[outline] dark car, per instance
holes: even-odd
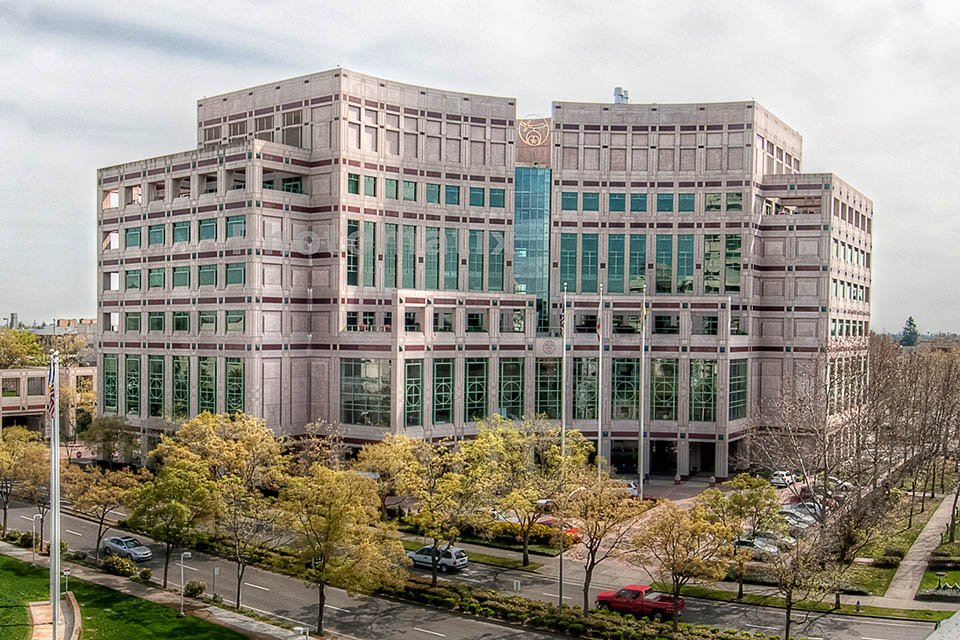
[[[597,597],[596,603],[597,609],[606,609],[639,617],[646,616],[658,621],[665,619],[672,619],[675,607],[673,597],[663,594],[647,594],[652,591],[652,587],[643,585],[628,585],[618,590],[601,592]],[[678,614],[684,609],[685,603],[681,596],[676,603]]]

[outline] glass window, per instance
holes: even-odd
[[[718,335],[719,329],[718,320],[718,316],[714,314],[704,314],[702,315],[694,315],[692,318],[693,322],[692,333],[695,335]]]
[[[404,405],[404,422],[406,426],[422,425],[423,385],[423,359],[405,361],[405,382]]]
[[[391,359],[382,359],[341,358],[340,392],[341,412],[341,423],[385,427],[390,427],[391,397]]]
[[[385,198],[395,200],[399,198],[399,181],[395,179],[386,178],[384,182],[384,190]]]
[[[359,222],[354,220],[347,220],[347,257],[346,262],[347,286],[357,286],[359,282]]]
[[[726,211],[742,211],[742,206],[743,196],[742,192],[727,192],[726,197]]]
[[[242,285],[245,284],[245,263],[228,263],[226,266],[226,284],[229,285],[238,284]]]
[[[642,293],[645,289],[646,259],[646,236],[642,234],[630,234],[629,281],[630,293]]]
[[[647,193],[630,193],[630,212],[646,212],[647,208]]]
[[[190,332],[190,317],[189,312],[173,312],[173,332]]]
[[[730,293],[740,292],[741,272],[741,237],[738,235],[727,235],[725,239],[726,244],[724,278],[724,291]]]
[[[491,208],[505,208],[505,190],[498,188],[491,188],[489,193],[490,205]]]
[[[164,243],[165,230],[163,223],[158,225],[153,225],[149,227],[148,238],[148,245],[152,246],[155,245],[163,245]]]
[[[367,196],[374,197],[378,194],[376,192],[377,178],[374,176],[364,176],[364,195]]]
[[[673,212],[673,194],[669,193],[657,193],[657,212]]]
[[[403,201],[416,201],[416,182],[412,181],[408,181],[404,180],[403,183]]]
[[[148,331],[153,332],[163,332],[164,330],[165,312],[148,312]]]
[[[426,235],[425,239],[426,243],[425,248],[425,282],[424,287],[428,289],[440,289],[439,279],[440,247],[440,229],[435,227],[427,227],[425,230]]]
[[[747,417],[747,359],[730,360],[729,400],[728,398],[729,411],[729,420],[735,420]]]
[[[198,286],[216,285],[217,281],[217,266],[212,264],[210,265],[200,265],[198,268]]]
[[[457,290],[459,287],[458,282],[459,264],[458,233],[457,229],[444,229],[444,259],[443,264],[444,290]]]
[[[440,204],[440,185],[438,184],[426,183],[425,193],[426,201],[427,203]]]
[[[576,192],[562,192],[561,197],[561,209],[567,211],[574,211],[578,210],[578,204],[579,194]]]
[[[488,285],[487,289],[490,291],[504,291],[504,232],[500,231],[490,231],[488,235],[489,251],[488,278]]]
[[[654,315],[654,321],[653,334],[659,334],[675,335],[680,333],[680,319],[679,315],[658,313]]]
[[[625,255],[624,240],[625,236],[622,234],[609,234],[608,239],[607,285],[607,291],[610,293],[624,293],[624,277]]]
[[[229,333],[243,333],[245,330],[245,311],[241,310],[229,310],[225,312],[226,319],[226,331]]]
[[[187,221],[173,223],[173,243],[190,242],[190,223]]]
[[[598,292],[599,247],[598,234],[582,234],[581,281],[581,292]]]
[[[363,253],[363,286],[374,286],[376,261],[375,263],[376,247],[376,223],[372,222],[364,222]]]
[[[445,205],[460,205],[460,187],[457,185],[445,185]]]
[[[190,358],[187,356],[172,356],[172,362],[173,368],[172,383],[173,397],[173,418],[187,418],[190,412]]]
[[[560,256],[560,279],[561,291],[564,284],[566,284],[570,292],[577,292],[577,246],[578,238],[576,233],[561,233]]]
[[[351,173],[347,175],[347,192],[350,194],[355,194],[359,195],[360,183],[360,177],[359,175]]]
[[[574,375],[573,410],[575,419],[596,419],[598,406],[597,379],[598,368],[597,363],[597,358],[574,358]]]
[[[103,354],[103,408],[105,412],[113,413],[117,413],[118,409],[118,389],[119,385],[118,380],[119,358],[118,354]]]
[[[680,193],[678,196],[678,212],[693,212],[695,209],[695,194],[691,193]]]
[[[466,329],[467,332],[486,332],[485,319],[486,314],[483,312],[468,312],[466,315],[467,324]]]
[[[560,415],[561,393],[561,367],[560,358],[554,359],[536,359],[536,404],[535,411],[537,415],[545,415],[549,419],[559,419]]]
[[[582,195],[582,205],[583,211],[599,211],[600,193],[584,192]]]
[[[703,260],[704,280],[704,294],[717,293],[720,291],[721,261],[721,246],[720,235],[709,234],[704,236],[704,256]]]
[[[198,240],[216,240],[217,235],[216,231],[217,227],[215,218],[210,218],[208,219],[202,219],[198,221]]]
[[[673,235],[656,235],[656,293],[672,293],[673,239]]]
[[[511,420],[520,419],[523,414],[524,358],[501,358],[500,367],[499,412],[501,416]]]
[[[468,275],[468,290],[473,291],[481,291],[483,288],[483,263],[484,259],[483,246],[483,231],[476,229],[470,229],[469,234]]]
[[[622,193],[610,193],[608,196],[608,206],[610,212],[624,212],[626,204],[626,195]]]
[[[384,227],[385,231],[384,248],[384,287],[393,288],[397,287],[397,244],[398,224],[386,223]]]
[[[281,190],[285,192],[296,193],[303,193],[302,178],[298,176],[296,177],[286,177],[281,180]],[[298,144],[293,146],[299,146]]]
[[[208,412],[215,413],[217,409],[216,404],[216,358],[212,357],[198,357],[198,410],[201,412]]]
[[[690,234],[680,234],[677,238],[677,293],[688,293],[693,292],[694,250],[694,235]]]
[[[401,266],[402,270],[401,274],[402,286],[405,288],[416,288],[416,227],[412,225],[403,225],[402,232],[402,257]]]
[[[129,228],[124,230],[125,244],[125,248],[141,247],[141,229],[137,227],[135,228]]]
[[[487,403],[488,363],[486,358],[467,358],[465,362],[465,387],[464,420],[470,422],[481,420],[487,416]]]
[[[690,359],[690,421],[695,422],[716,422],[716,396],[717,362],[713,360]]]
[[[216,333],[217,329],[217,311],[198,311],[198,331],[201,333]]]
[[[469,187],[469,202],[470,206],[484,207],[485,190],[481,187]]]
[[[612,413],[613,419],[637,419],[639,406],[640,370],[640,360],[630,358],[614,358],[613,363],[612,392]]]
[[[652,392],[651,405],[652,419],[657,420],[677,420],[677,405],[678,359],[651,359],[651,382]]]
[[[434,395],[433,406],[433,424],[448,424],[453,422],[454,400],[454,359],[434,359],[433,391]]]
[[[717,211],[721,211],[722,207],[722,194],[718,193],[705,193],[705,211],[710,212]]]
[[[128,312],[125,315],[125,332],[130,333],[139,333],[141,330],[141,312],[136,312],[132,313]]]
[[[453,332],[453,321],[454,311],[434,311],[434,315],[433,330],[436,332]]]
[[[227,413],[234,413],[244,411],[244,393],[245,381],[244,360],[240,358],[226,358],[226,398],[225,409]]]
[[[129,270],[125,271],[125,289],[139,289],[141,285],[141,272],[138,268],[137,270]]]
[[[29,377],[27,380],[27,396],[41,396],[45,394],[45,379],[41,376],[39,377]]]
[[[185,287],[190,288],[190,268],[187,266],[180,266],[172,268],[172,279],[174,288]]]
[[[226,238],[245,237],[245,215],[240,215],[238,216],[230,216],[226,218]]]
[[[165,269],[162,268],[148,269],[148,288],[164,288],[165,273]]]
[[[730,315],[730,335],[748,335],[747,326],[747,319],[739,315]],[[835,333],[831,333],[831,335],[836,335]]]
[[[128,355],[124,357],[125,391],[125,399],[126,413],[139,416],[141,411],[141,357],[138,355]]]

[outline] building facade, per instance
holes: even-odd
[[[567,424],[595,439],[601,421],[603,454],[624,474],[637,473],[640,401],[646,399],[646,469],[654,473],[725,476],[747,461],[748,425],[757,405],[805,362],[842,341],[852,366],[859,366],[869,319],[872,202],[832,174],[801,174],[802,137],[754,102],[669,105],[554,103],[550,118],[519,119],[513,99],[434,90],[338,69],[199,100],[196,150],[101,169],[98,173],[100,408],[153,433],[201,411],[244,411],[263,418],[277,433],[297,433],[317,418],[343,422],[353,444],[380,439],[389,430],[427,438],[470,437],[486,414],[560,416],[561,305],[567,287]],[[597,313],[605,350],[598,360]],[[640,347],[646,303],[646,353]],[[640,393],[641,365],[647,389]]]
[[[47,378],[48,374],[48,367],[24,367],[22,368],[0,369],[0,432],[4,427],[21,426],[40,432],[44,438],[49,438],[52,421],[48,408]],[[61,390],[67,387],[78,393],[91,392],[97,393],[97,371],[95,367],[78,366],[76,367],[60,367]],[[69,409],[61,413],[67,417],[68,424],[60,428],[65,435],[73,435],[76,425],[76,412]],[[61,393],[61,403],[76,403],[73,395],[65,396]]]

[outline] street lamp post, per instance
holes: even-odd
[[[0,479],[0,503],[6,505],[9,499],[12,489],[12,480],[8,478],[6,479]],[[2,528],[4,533],[6,533],[6,511],[4,514],[4,520]]]
[[[35,514],[32,518],[32,562],[35,566],[36,562],[37,531],[37,519],[42,518],[42,514]]]
[[[188,551],[180,553],[180,610],[178,616],[182,618],[185,617],[184,606],[184,560],[192,558],[192,553]]]
[[[564,580],[563,578],[564,556],[564,544],[565,538],[563,534],[565,533],[565,521],[561,515],[560,520],[561,535],[559,537],[560,541],[559,570],[558,597],[558,608],[562,609],[563,591]],[[580,487],[571,492],[566,498],[567,502],[576,493],[584,488]]]

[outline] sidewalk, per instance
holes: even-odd
[[[931,517],[902,561],[883,599],[900,600],[908,600],[912,602],[925,572],[931,553],[941,542],[941,535],[950,521],[952,506],[952,497],[948,494]],[[881,605],[885,606],[900,606],[898,605]]]

